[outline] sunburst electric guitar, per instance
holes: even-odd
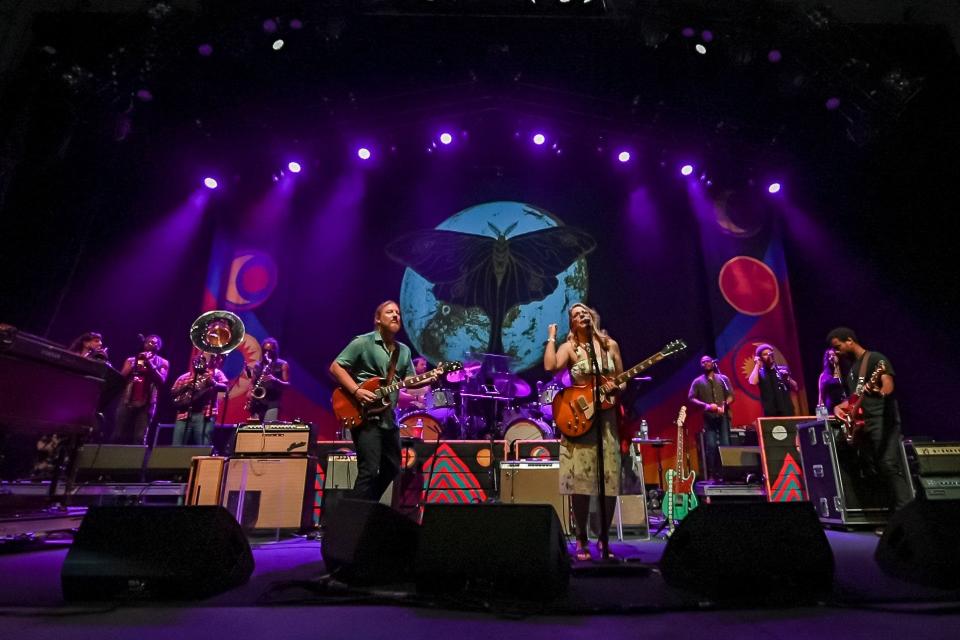
[[[564,388],[557,394],[552,402],[554,420],[559,430],[568,437],[575,437],[583,435],[591,429],[595,415],[594,398],[594,384],[592,382],[582,385],[574,385]],[[633,367],[614,377],[602,378],[604,386],[618,386],[663,359],[687,349],[687,345],[681,340],[677,339],[668,343],[660,351]],[[616,400],[612,394],[601,393],[601,409],[607,409],[615,406]]]
[[[686,417],[686,406],[682,406],[677,417],[677,448],[675,469],[668,469],[665,475],[666,492],[663,500],[664,510],[664,516],[671,535],[676,525],[681,520],[692,510],[698,506],[698,500],[694,491],[695,472],[691,470],[685,474],[684,467],[684,424]]]
[[[440,362],[437,367],[429,371],[385,385],[382,378],[371,378],[363,382],[359,387],[374,393],[375,399],[366,404],[361,403],[353,394],[341,387],[334,390],[331,400],[333,411],[339,422],[346,428],[352,428],[360,426],[368,417],[386,411],[391,405],[390,395],[401,388],[417,386],[432,377],[438,377],[448,372],[462,369],[462,362]]]
[[[854,393],[846,401],[839,404],[835,410],[835,415],[840,418],[842,431],[847,443],[853,445],[859,438],[864,424],[862,404],[864,397],[867,393],[879,393],[881,385],[880,377],[888,370],[885,360],[880,360],[877,364],[869,379],[865,383],[858,385]]]

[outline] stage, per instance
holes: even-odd
[[[249,583],[201,602],[151,602],[64,604],[58,577],[69,540],[47,542],[40,549],[0,555],[0,635],[9,638],[130,638],[207,637],[238,633],[240,637],[323,637],[394,638],[401,633],[422,637],[452,635],[462,638],[486,638],[518,633],[528,638],[673,636],[723,639],[748,637],[791,638],[837,636],[849,639],[887,637],[954,638],[960,593],[912,585],[883,575],[871,557],[879,539],[871,532],[826,532],[837,564],[832,597],[818,605],[793,608],[755,608],[747,601],[725,609],[666,585],[655,567],[665,547],[664,540],[615,542],[611,549],[630,564],[648,564],[654,569],[645,575],[634,571],[620,575],[597,574],[595,562],[575,566],[567,596],[545,604],[508,600],[436,600],[415,595],[412,585],[396,585],[362,591],[333,586],[320,587],[324,570],[319,541],[302,538],[251,539],[257,568]]]

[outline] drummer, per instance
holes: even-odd
[[[428,408],[432,405],[432,395],[431,388],[429,385],[414,389],[400,388],[397,404],[397,412],[403,412],[414,410],[422,410]],[[427,360],[421,356],[413,358],[412,363],[417,375],[425,373],[429,367]]]

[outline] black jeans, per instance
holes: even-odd
[[[110,443],[121,444],[133,444],[137,445],[152,444],[147,441],[150,425],[152,421],[154,407],[148,405],[140,407],[130,407],[122,402],[118,407],[113,432],[110,439]]]
[[[384,429],[376,425],[365,424],[351,430],[351,435],[357,454],[358,472],[352,496],[353,498],[378,501],[386,489],[398,474],[401,468],[401,451],[399,430],[395,428]]]
[[[887,481],[894,509],[899,509],[912,500],[910,481],[904,468],[901,452],[901,435],[898,417],[895,412],[887,411],[885,415],[865,416],[864,434],[867,436],[869,455],[877,473]]]

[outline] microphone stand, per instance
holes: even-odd
[[[589,343],[588,354],[593,372],[594,384],[594,408],[593,419],[596,438],[598,489],[598,506],[600,522],[599,540],[602,552],[602,559],[606,561],[610,560],[609,547],[609,532],[606,501],[603,432],[604,426],[600,418],[602,394],[601,392],[602,376],[594,344],[594,329],[591,322],[589,326]]]

